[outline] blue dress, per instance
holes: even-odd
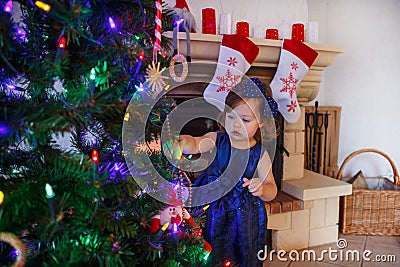
[[[263,250],[267,242],[266,232],[267,226],[267,216],[264,203],[260,198],[252,195],[247,188],[242,186],[244,177],[249,179],[253,177],[259,160],[263,151],[259,143],[248,149],[239,149],[231,148],[229,137],[226,133],[218,132],[216,141],[217,153],[211,165],[195,181],[194,186],[199,186],[209,184],[213,181],[215,185],[208,188],[208,194],[218,194],[223,196],[212,202],[206,212],[206,223],[204,231],[204,238],[212,245],[212,251],[210,259],[211,263],[215,264],[224,263],[230,260],[231,266],[238,263],[242,267],[251,267],[262,266],[262,261],[258,260],[257,253],[259,250]],[[201,194],[193,195],[193,198],[205,198],[206,193],[202,192]],[[227,187],[229,191],[223,192]]]

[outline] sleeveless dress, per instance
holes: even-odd
[[[211,187],[208,192],[210,194],[226,194],[212,202],[206,212],[206,224],[203,233],[205,239],[212,245],[212,252],[210,258],[210,263],[217,264],[230,262],[230,265],[238,264],[242,267],[253,267],[262,266],[262,261],[258,260],[257,253],[259,250],[263,250],[267,242],[266,232],[267,226],[267,216],[264,203],[259,197],[255,197],[249,192],[248,187],[243,187],[243,177],[250,179],[254,174],[263,151],[259,143],[248,149],[241,149],[231,148],[229,137],[226,133],[218,132],[216,141],[217,153],[211,165],[196,180],[193,186],[199,186],[216,182],[216,186]],[[203,191],[203,194],[193,195],[194,198],[202,198],[206,195]],[[222,188],[233,188],[225,193]]]

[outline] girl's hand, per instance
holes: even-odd
[[[244,183],[243,184],[242,186],[244,187],[248,187],[249,191],[251,192],[253,196],[257,196],[259,197],[263,195],[263,181],[259,178],[255,178],[251,179],[243,178]]]

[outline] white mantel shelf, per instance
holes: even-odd
[[[339,46],[335,46],[320,44],[306,44],[318,52],[318,56],[297,90],[297,96],[300,103],[306,104],[314,99],[318,93],[322,77],[322,73],[324,69],[332,64],[337,56],[344,52],[344,48]],[[269,84],[272,79],[278,64],[282,42],[281,40],[260,39],[256,38],[248,38],[260,48],[259,53],[246,75],[250,77],[259,77],[265,84]],[[190,41],[192,62],[217,62],[222,35],[218,35],[190,33]],[[183,31],[178,33],[179,45],[179,53],[187,56],[186,45],[186,35]],[[164,36],[168,38],[172,38],[172,32],[165,32]]]
[[[304,177],[301,179],[290,180],[286,180],[282,181],[282,190],[304,201],[311,200],[349,195],[352,193],[352,185],[348,183],[326,176],[308,170],[304,170]]]
[[[190,33],[191,49],[191,53],[192,61],[206,61],[217,62],[222,35]],[[260,48],[259,54],[252,65],[254,66],[269,67],[276,67],[279,60],[280,51],[282,44],[281,40],[262,39],[254,38],[248,38]],[[321,44],[310,44],[306,44],[318,52],[318,56],[312,67],[319,69],[323,69],[332,64],[337,55],[344,52],[344,48],[339,46],[333,46]],[[178,51],[186,56],[186,34],[182,32],[177,34],[180,41],[179,47],[180,51]],[[172,32],[166,32],[164,36],[172,39]]]

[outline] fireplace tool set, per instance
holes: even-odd
[[[329,112],[319,113],[318,108],[318,100],[315,103],[315,108],[314,112],[306,112],[305,117],[305,161],[306,169],[326,175],[328,162],[327,161],[327,136],[329,124]]]

